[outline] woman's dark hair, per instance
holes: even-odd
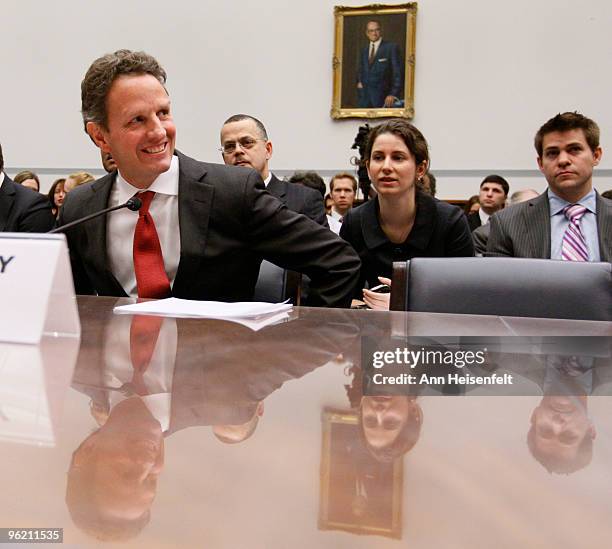
[[[65,178],[60,178],[56,180],[55,180],[50,189],[47,196],[52,207],[52,208],[56,209],[60,207],[55,203],[55,199],[54,197],[56,188],[57,188],[59,184],[64,185],[65,181]]]
[[[388,133],[396,135],[402,139],[415,159],[415,163],[417,166],[425,162],[429,163],[429,155],[427,142],[422,133],[413,125],[403,119],[393,119],[372,128],[369,132],[365,152],[365,156],[366,160],[370,160],[373,144],[378,136]]]

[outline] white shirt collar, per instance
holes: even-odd
[[[264,179],[264,184],[266,188],[270,182],[272,177],[272,172],[269,172],[268,176]]]
[[[375,50],[376,51],[377,51],[379,47],[382,40],[382,37],[377,40],[378,41],[372,42],[370,43],[373,44],[374,44]],[[371,47],[370,48],[371,50]]]
[[[122,204],[137,193],[146,190],[154,191],[154,192],[171,196],[178,196],[179,161],[177,156],[173,155],[170,168],[165,172],[160,174],[147,189],[141,189],[135,187],[126,181],[119,171],[116,178],[116,186],[118,193],[118,203]]]
[[[490,214],[488,214],[481,208],[479,208],[478,213],[481,221],[481,225],[485,225],[488,223],[490,216]]]
[[[1,187],[5,177],[4,172],[1,172],[0,170],[0,187]]]

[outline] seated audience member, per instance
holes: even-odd
[[[100,150],[101,156],[101,161],[104,169],[107,173],[111,173],[117,169],[116,163],[111,154]]]
[[[422,180],[419,182],[417,184],[420,190],[429,194],[434,198],[436,194],[436,179],[433,173],[428,170],[424,175]]]
[[[333,201],[329,193],[327,194],[326,194],[324,199],[325,201],[325,211],[327,216],[330,216],[333,204]]]
[[[295,172],[293,176],[289,180],[290,184],[291,183],[301,184],[314,190],[320,193],[322,197],[325,197],[326,188],[324,180],[322,179],[320,175],[313,171],[307,171],[305,172]]]
[[[535,198],[498,213],[491,218],[491,229],[487,247],[487,255],[569,260],[567,261],[612,261],[612,201],[602,197],[593,189],[592,180],[593,168],[599,164],[602,152],[599,142],[599,128],[594,121],[576,112],[565,112],[550,119],[536,132],[535,141],[538,165],[548,184],[547,191]]]
[[[76,172],[69,175],[66,179],[64,185],[64,189],[65,193],[69,193],[75,188],[86,183],[96,180],[93,176],[87,172],[81,171],[83,172]]]
[[[471,231],[480,226],[487,224],[491,215],[496,212],[504,208],[509,189],[509,184],[504,178],[498,175],[493,174],[485,177],[480,186],[479,199],[480,208],[475,212],[468,215],[468,221]]]
[[[15,183],[4,172],[4,161],[0,144],[0,232],[46,232],[53,228],[55,222],[50,206],[46,197],[32,190]]]
[[[268,138],[267,132],[262,122],[252,116],[244,114],[236,114],[226,120],[221,130],[221,152],[225,165],[243,166],[255,169],[260,175],[268,191],[275,196],[292,211],[305,215],[321,225],[328,227],[323,204],[323,197],[317,192],[305,186],[294,186],[287,182],[279,180],[269,169],[269,161],[272,156],[273,150],[272,142]]]
[[[602,193],[601,196],[607,199],[612,199],[612,189],[610,190],[608,190]]]
[[[90,184],[80,186],[68,194],[59,216],[59,226],[111,206],[120,205],[138,192],[143,204],[138,213],[124,209],[66,230],[77,293],[158,298],[171,296],[199,300],[244,301],[252,298],[262,258],[286,268],[307,274],[311,279],[309,305],[347,306],[359,272],[360,261],[350,246],[321,226],[285,207],[265,189],[262,178],[255,170],[200,162],[175,151],[176,129],[172,117],[169,97],[165,88],[166,72],[153,57],[143,52],[119,50],[93,61],[81,85],[83,123],[86,131],[101,150],[112,154],[119,169]],[[229,137],[223,141],[224,156],[238,156],[243,164],[250,162],[252,152],[262,144],[267,152],[267,139],[251,129],[239,132],[225,126],[239,134],[231,147]],[[139,122],[126,133],[125,126],[135,120]],[[319,193],[295,186],[318,197]]]
[[[486,224],[476,228],[472,233],[476,255],[481,256],[485,254],[490,231],[490,223]],[[508,203],[509,206],[532,199],[538,196],[538,192],[532,189],[525,189],[514,192],[510,197]]]
[[[38,192],[40,191],[40,181],[38,177],[34,172],[28,170],[24,170],[15,175],[14,182]]]
[[[332,177],[330,184],[331,210],[327,216],[329,225],[332,231],[339,235],[342,221],[347,212],[353,205],[357,189],[357,181],[351,174],[345,173],[341,173]]]
[[[55,217],[57,217],[59,213],[59,210],[63,203],[64,202],[65,194],[64,186],[65,182],[65,178],[62,178],[55,180],[51,187],[48,194],[48,198],[52,208],[52,212]]]
[[[419,130],[405,120],[394,119],[372,128],[369,134],[365,152],[366,164],[370,179],[377,192],[376,198],[348,211],[339,234],[348,241],[361,257],[362,266],[358,292],[366,282],[371,289],[384,279],[385,283],[390,284],[393,262],[409,260],[414,257],[435,257],[470,256],[474,254],[473,245],[466,219],[460,208],[437,200],[417,188],[417,181],[422,178],[427,170],[429,159],[427,142]],[[364,288],[364,300],[369,307],[380,309],[389,309],[389,294],[376,293]]]
[[[480,209],[479,196],[477,195],[472,195],[468,200],[464,208],[465,215],[468,216],[473,213],[475,213]]]
[[[333,176],[330,182],[330,195],[332,199],[332,209],[330,215],[341,223],[346,214],[353,206],[357,191],[357,181],[355,177],[348,173],[341,173]]]

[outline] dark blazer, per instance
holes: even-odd
[[[315,190],[302,185],[279,180],[273,173],[271,179],[267,187],[268,192],[280,199],[290,210],[305,215],[314,221],[327,228],[329,228],[322,195]]]
[[[490,223],[488,223],[479,227],[478,227],[472,231],[472,237],[476,254],[485,255],[490,231]]]
[[[478,212],[473,212],[467,216],[468,223],[469,225],[470,231],[474,231],[477,228],[481,226],[481,221],[480,216]]]
[[[382,40],[372,64],[369,63],[369,53],[370,43],[360,51],[357,82],[362,84],[363,88],[358,90],[358,107],[375,108],[383,107],[386,96],[390,95],[403,99],[402,89],[403,85],[403,65],[399,48],[397,44]]]
[[[487,248],[487,256],[506,256],[532,258],[550,259],[551,253],[551,240],[550,213],[548,193],[544,192],[536,198],[506,208],[494,214],[489,221],[491,228]],[[596,204],[597,224],[601,261],[612,262],[612,201],[604,198],[596,194]]]
[[[53,228],[55,221],[51,211],[51,206],[46,196],[15,183],[4,173],[4,180],[0,187],[0,232],[33,232],[44,233]]]
[[[170,421],[169,433],[195,425],[242,424],[251,418],[258,403],[289,381],[300,378],[359,345],[358,328],[349,312],[335,312],[334,321],[322,331],[319,317],[306,310],[290,321],[266,327],[256,332],[237,323],[214,320],[202,320],[166,319],[176,323],[177,336],[176,355],[164,366],[172,373]],[[119,390],[109,386],[105,372],[112,372],[116,364],[107,363],[104,348],[112,340],[117,347],[116,332],[124,326],[113,313],[111,302],[108,312],[102,312],[98,321],[84,331],[77,363],[72,380],[72,388],[89,396],[98,408],[109,410],[111,392]],[[129,361],[130,348],[118,349]],[[193,352],[196,347],[205,351],[201,353]]]
[[[353,250],[335,235],[304,216],[292,212],[265,190],[259,173],[246,168],[202,163],[178,153],[179,161],[179,181],[178,204],[180,227],[180,260],[172,291],[174,297],[204,300],[244,301],[252,298],[262,257],[285,268],[305,273],[311,278],[310,305],[345,306],[350,302],[349,291],[358,277],[359,261]],[[110,270],[107,251],[106,215],[66,231],[77,293],[117,296],[125,296],[125,292]],[[68,194],[59,217],[59,225],[105,208],[116,176],[113,172],[94,182],[79,187]]]
[[[362,263],[361,275],[357,285],[355,295],[363,288],[363,284],[366,280],[370,287],[378,285],[378,275],[391,278],[393,262],[409,260],[414,257],[439,257],[474,256],[474,250],[472,240],[465,216],[460,208],[438,200],[425,193],[416,191],[417,212],[413,227],[406,241],[402,245],[390,242],[380,226],[378,215],[378,197],[348,211],[339,234],[350,243],[360,256]]]

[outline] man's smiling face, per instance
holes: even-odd
[[[122,176],[132,185],[139,188],[148,188],[157,177],[169,169],[175,146],[176,130],[170,111],[170,98],[161,83],[153,76],[149,74],[123,75],[115,79],[106,98],[107,128],[93,122],[88,122],[88,131],[101,150],[112,155]]]

